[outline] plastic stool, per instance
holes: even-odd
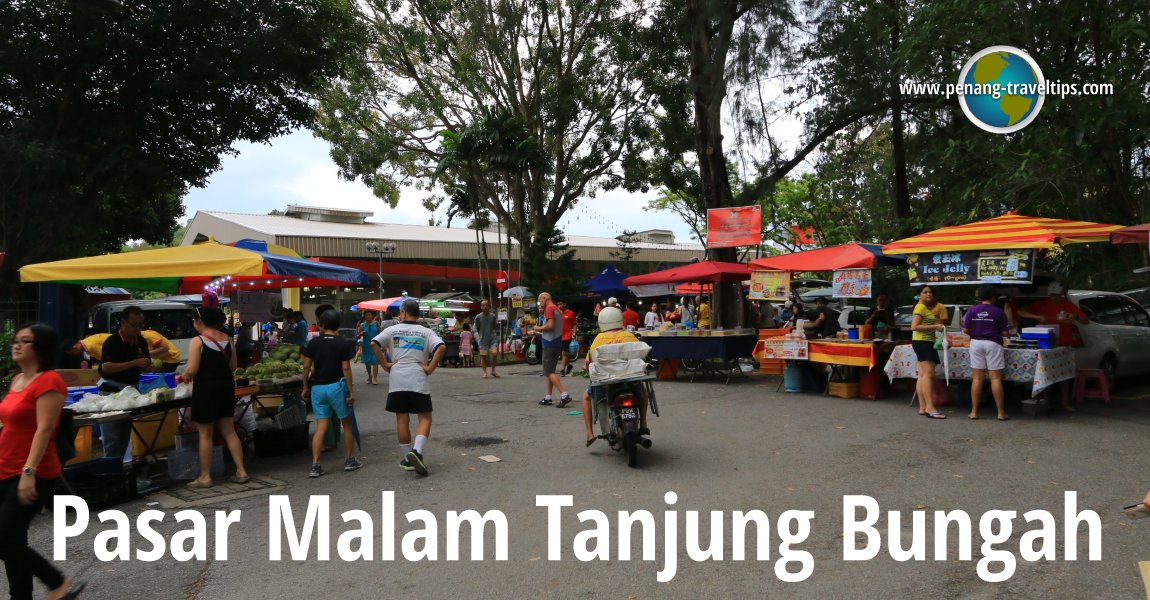
[[[1078,369],[1076,373],[1074,397],[1076,403],[1081,403],[1088,398],[1102,398],[1105,404],[1110,404],[1111,402],[1105,371],[1101,369]],[[1097,384],[1095,386],[1088,386],[1087,383],[1091,381]]]

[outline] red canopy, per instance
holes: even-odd
[[[872,268],[879,266],[904,263],[900,260],[881,256],[881,246],[874,244],[865,244],[851,243],[837,246],[755,259],[750,262],[751,269],[780,270],[797,272],[808,271],[821,271],[856,268]]]
[[[1140,224],[1116,230],[1112,232],[1110,237],[1112,244],[1138,244],[1147,245],[1150,241],[1150,224]]]
[[[714,261],[703,261],[643,275],[629,277],[623,280],[623,284],[628,286],[691,282],[740,282],[750,278],[750,270],[747,265],[739,263],[730,263]]]

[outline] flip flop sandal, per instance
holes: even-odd
[[[927,418],[934,419],[944,419],[948,418],[944,415],[938,412],[931,412],[933,413],[928,413],[926,414]]]
[[[1011,419],[1011,417],[1007,416],[1001,416],[997,417],[998,422],[999,421],[1006,421]]]
[[[979,417],[975,415],[968,415],[968,419],[973,420],[979,420]]]
[[[592,445],[597,439],[596,437],[591,437],[593,438],[588,438],[586,441],[586,446],[588,447]]]

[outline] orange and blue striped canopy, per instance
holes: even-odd
[[[964,225],[950,226],[886,244],[882,249],[884,254],[906,254],[949,251],[1036,248],[1050,248],[1066,244],[1108,241],[1110,232],[1121,228],[1121,226],[1079,221],[1025,216],[1011,213],[998,217]]]

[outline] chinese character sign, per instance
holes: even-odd
[[[870,269],[843,269],[834,271],[833,280],[833,297],[840,298],[870,298],[872,294],[872,273]]]
[[[746,246],[758,246],[761,242],[761,231],[762,225],[761,206],[750,206],[716,209],[708,209],[707,244],[708,248],[720,248]]]
[[[784,301],[788,299],[790,288],[790,271],[752,270],[749,298],[753,300]]]
[[[1016,249],[1014,250],[991,250],[913,254],[907,255],[908,276],[912,285],[930,284],[935,285],[989,283],[1030,283],[1033,279],[1034,251],[1030,249]]]

